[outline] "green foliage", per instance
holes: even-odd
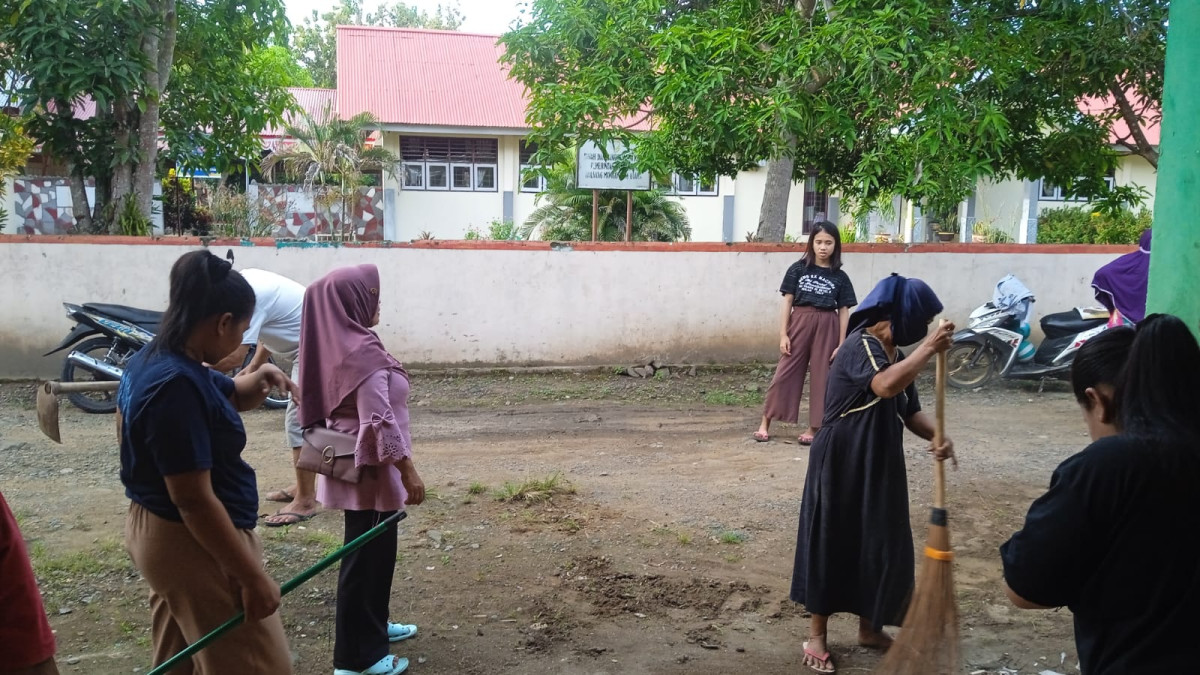
[[[456,5],[443,6],[439,4],[432,14],[415,6],[401,2],[385,3],[374,13],[364,12],[362,0],[338,0],[332,9],[320,14],[315,10],[304,20],[303,25],[294,27],[292,37],[292,48],[300,64],[309,74],[316,87],[336,88],[336,26],[349,25],[428,28],[432,29],[457,30],[463,22],[463,15]]]
[[[283,124],[285,115],[295,104],[286,88],[295,85],[302,73],[284,48],[273,44],[274,39],[286,33],[282,0],[225,0],[215,3],[179,2],[180,28],[171,80],[164,95],[161,123],[167,144],[162,155],[182,168],[211,169],[224,173],[240,167],[244,159],[257,160],[262,150],[261,131]],[[223,14],[236,9],[236,14]],[[248,11],[253,5],[258,11]]]
[[[1152,213],[1143,207],[1136,214],[1129,210],[1124,210],[1114,214],[1097,211],[1087,208],[1066,206],[1042,211],[1038,220],[1037,243],[1050,244],[1114,244],[1129,245],[1138,243],[1141,234],[1152,226]]]
[[[35,147],[35,142],[24,133],[24,119],[0,113],[0,231],[4,228],[8,220],[8,213],[4,206],[6,193],[5,180],[19,174],[25,166]]]
[[[130,194],[125,196],[119,203],[119,208],[116,203],[109,204],[109,209],[113,212],[105,219],[113,223],[116,234],[128,236],[149,236],[153,231],[152,221],[142,213],[134,196]]]
[[[1167,0],[1044,2],[1018,3],[1014,0],[832,0],[825,2],[618,0],[587,3],[533,0],[528,21],[501,38],[513,76],[530,89],[529,115],[541,165],[578,139],[638,141],[638,168],[666,167],[701,175],[734,175],[767,159],[793,158],[796,180],[817,169],[825,186],[870,207],[900,194],[941,213],[958,203],[985,175],[1043,176],[1060,185],[1074,180],[1081,191],[1095,197],[1106,190],[1103,178],[1115,164],[1105,120],[1081,115],[1077,98],[1130,84],[1122,73],[1147,73],[1146,101],[1160,101],[1161,33]],[[625,122],[650,119],[654,130],[642,135]]]
[[[167,232],[172,232],[178,235],[191,234],[199,236],[207,235],[211,226],[211,211],[198,207],[196,190],[191,179],[180,175],[172,168],[161,182],[162,190],[162,199],[163,229]]]
[[[517,227],[513,221],[494,219],[489,225],[488,238],[494,240],[513,240],[521,238],[520,228]]]
[[[212,222],[212,235],[229,238],[243,238],[264,237],[273,235],[283,223],[287,208],[287,204],[279,205],[273,201],[253,201],[248,194],[223,186],[209,192],[206,206],[201,208],[207,211]]]
[[[264,173],[272,173],[279,167],[288,179],[297,181],[313,194],[315,204],[325,210],[330,223],[338,222],[338,238],[354,234],[345,217],[351,210],[351,204],[363,182],[364,170],[382,170],[392,174],[399,158],[381,145],[367,146],[367,142],[374,130],[379,128],[379,121],[369,113],[361,113],[347,120],[341,119],[327,106],[319,120],[300,110],[303,124],[289,125],[284,130],[293,140],[278,146],[264,159],[262,165]],[[333,205],[341,205],[335,218]]]
[[[165,137],[165,155],[179,166],[226,169],[260,153],[259,131],[279,121],[292,100],[283,87],[290,83],[278,56],[262,53],[287,32],[283,0],[90,0],[39,0],[35,2],[7,0],[0,7],[0,41],[8,50],[7,70],[21,74],[15,86],[23,111],[32,116],[28,131],[49,152],[67,163],[77,187],[88,176],[97,180],[96,213],[115,216],[127,207],[107,208],[133,190],[140,203],[148,206],[160,133]],[[96,112],[85,120],[75,114],[75,109],[90,100]]]
[[[540,205],[527,219],[521,231],[522,238],[528,238],[537,232],[542,240],[559,241],[591,241],[592,232],[593,194],[591,190],[576,188],[574,152],[560,152],[555,155],[556,161],[543,173],[546,177],[546,190],[538,195],[537,201]],[[633,191],[633,241],[689,241],[691,232],[685,209],[677,202],[669,199],[665,190]],[[599,213],[598,240],[603,241],[623,241],[625,237],[627,206],[627,192],[602,190],[598,195]]]

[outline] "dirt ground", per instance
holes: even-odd
[[[770,369],[749,368],[646,381],[604,374],[416,376],[412,411],[415,459],[432,497],[403,523],[392,605],[393,619],[420,624],[420,635],[392,650],[411,659],[416,675],[494,673],[797,673],[808,620],[787,597],[807,451],[793,441],[798,429],[778,425],[771,444],[751,441]],[[123,550],[124,498],[111,417],[84,415],[63,402],[61,447],[39,435],[31,385],[0,385],[0,486],[24,530],[58,639],[58,661],[63,673],[145,673],[150,658],[146,589]],[[1057,463],[1087,444],[1084,426],[1066,386],[1006,385],[950,394],[948,433],[956,440],[961,467],[948,478],[965,673],[1078,673],[1070,612],[1023,612],[1009,606],[1002,591],[998,547],[1020,524],[1029,503],[1041,493]],[[330,673],[336,572],[329,570],[285,598],[281,610],[300,674]],[[262,529],[270,573],[282,582],[338,547],[343,534],[340,512],[324,512],[301,527]],[[258,470],[260,492],[286,485],[290,469],[282,435],[282,411],[258,411],[245,415],[250,439],[245,458]],[[855,645],[855,620],[835,616],[829,638],[840,673],[870,673],[879,656]],[[907,443],[914,532],[923,541],[932,471],[919,438]]]

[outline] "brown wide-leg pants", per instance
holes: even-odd
[[[792,308],[787,332],[791,342],[791,355],[782,355],[773,379],[765,397],[764,416],[771,420],[794,423],[798,420],[800,402],[807,372],[811,369],[812,375],[809,392],[809,422],[811,427],[820,428],[824,412],[824,398],[831,356],[838,343],[840,329],[837,311],[803,306]]]
[[[200,545],[184,524],[170,521],[153,514],[138,504],[131,503],[126,522],[126,545],[133,561],[151,588],[150,597],[154,666],[159,665],[233,616],[241,609],[240,591],[236,583],[222,572],[216,560]],[[280,615],[276,613],[264,620],[244,623],[225,634],[173,671],[174,675],[288,675],[294,671]],[[262,557],[261,541],[252,530],[241,530],[245,545],[250,546]]]

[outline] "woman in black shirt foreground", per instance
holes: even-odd
[[[1138,674],[1143,675],[1196,672],[1191,643],[1200,625],[1195,612],[1200,603],[1200,514],[1194,495],[1200,480],[1200,399],[1193,389],[1200,380],[1200,346],[1182,321],[1170,315],[1151,315],[1140,324],[1128,351],[1118,342],[1130,336],[1117,329],[1086,344],[1077,357],[1073,369],[1074,386],[1094,441],[1088,448],[1063,462],[1054,472],[1048,492],[1031,506],[1023,528],[1001,547],[1007,593],[1016,606],[1030,610],[1066,606],[1073,612],[1080,669],[1084,675]],[[1105,392],[1103,372],[1120,369],[1110,399]]]

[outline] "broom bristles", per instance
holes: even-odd
[[[953,578],[953,565],[949,542],[949,532],[943,510],[940,519],[942,524],[930,524],[927,537],[927,549],[933,549],[924,555],[921,572],[901,630],[875,672],[880,675],[955,675],[960,672],[958,620]],[[930,553],[946,560],[931,558]],[[940,520],[935,512],[934,523]]]

